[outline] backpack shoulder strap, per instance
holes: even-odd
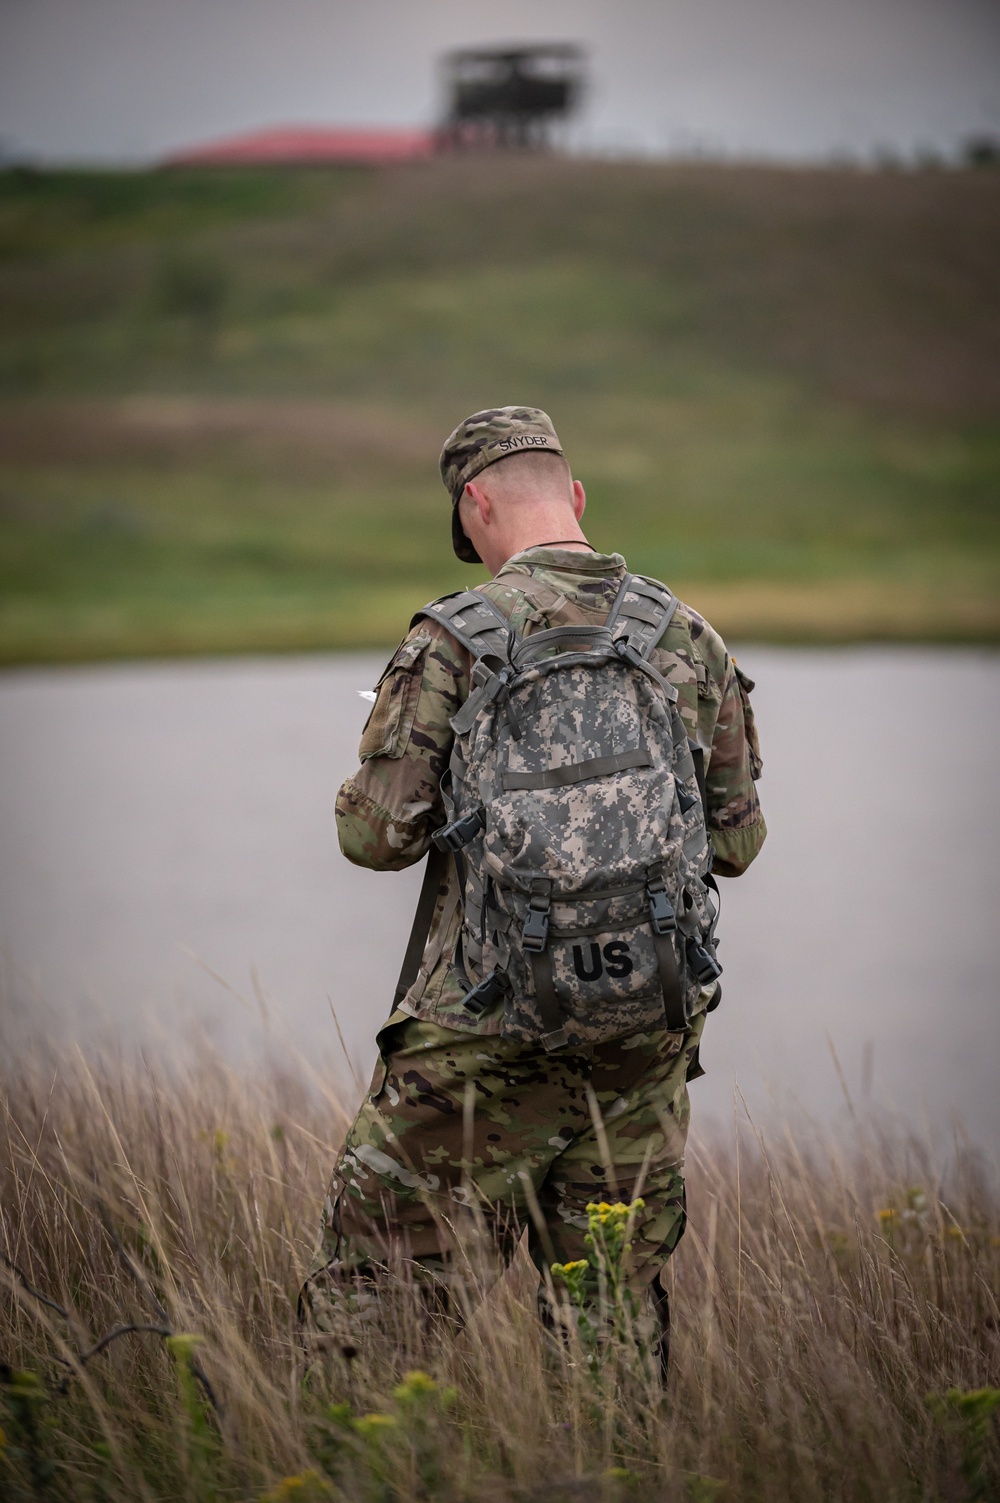
[[[644,662],[658,643],[674,615],[678,605],[677,597],[661,582],[644,576],[626,574],[611,610],[606,625],[616,641],[622,640]]]
[[[411,620],[411,627],[424,618],[436,621],[470,652],[476,661],[486,656],[493,656],[508,660],[516,638],[515,633],[501,610],[483,595],[475,591],[461,591],[442,597],[419,610]]]
[[[436,621],[473,655],[471,693],[450,722],[456,734],[463,734],[470,729],[480,711],[495,698],[513,672],[511,658],[518,639],[515,631],[501,610],[484,596],[475,591],[462,591],[441,598],[417,612],[411,625],[424,618]]]

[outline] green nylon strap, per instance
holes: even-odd
[[[428,937],[439,892],[447,871],[448,856],[432,844],[427,857],[421,890],[393,999],[393,1009],[398,1006],[416,979]]]
[[[610,649],[612,645],[611,635],[604,626],[592,626],[568,624],[533,633],[519,642],[513,653],[513,659],[518,666],[529,666],[536,657],[561,647],[570,652],[602,647]]]
[[[707,822],[708,809],[707,800],[707,789],[705,773],[705,755],[704,750],[699,744],[689,741],[689,745],[693,762],[696,780],[702,804],[703,816]]]
[[[626,752],[589,759],[576,763],[535,772],[519,772],[503,771],[502,776],[502,785],[505,791],[524,790],[541,790],[565,787],[588,780],[631,769],[647,767],[651,765],[648,752],[639,748]]]
[[[543,951],[526,951],[530,965],[539,1015],[543,1026],[541,1041],[546,1050],[550,1051],[564,1046],[567,1041],[566,1033],[555,987],[551,954],[547,946]]]
[[[639,602],[630,604],[626,607],[628,621],[640,621],[648,625],[657,626],[663,621],[666,612],[662,602],[656,606]]]
[[[659,934],[653,927],[652,935],[657,958],[667,1029],[671,1031],[683,1030],[689,1025],[681,984],[674,945],[669,933]]]

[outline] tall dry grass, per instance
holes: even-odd
[[[691,1226],[672,1267],[674,1331],[671,1383],[665,1396],[644,1353],[627,1338],[592,1362],[581,1348],[560,1346],[538,1326],[530,1267],[518,1263],[460,1334],[424,1323],[403,1289],[393,1338],[369,1333],[352,1360],[335,1350],[307,1374],[295,1334],[294,1306],[345,1112],[296,1070],[241,1077],[211,1059],[174,1073],[109,1055],[58,1054],[22,1044],[3,1069],[2,1268],[3,1454],[0,1495],[8,1498],[254,1500],[538,1499],[879,1500],[995,1498],[1000,1472],[990,1389],[1000,1384],[1000,1206],[982,1155],[960,1140],[936,1151],[902,1131],[857,1127],[850,1141],[829,1141],[816,1131],[759,1136],[747,1119],[728,1136],[693,1144],[689,1157]]]

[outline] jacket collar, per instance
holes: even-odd
[[[626,562],[623,556],[617,553],[607,554],[555,547],[534,546],[512,556],[503,566],[499,574],[514,566],[522,568],[539,567],[578,574],[592,574],[605,576],[615,573],[625,573]]]

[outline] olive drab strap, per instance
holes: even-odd
[[[643,576],[626,574],[605,625],[617,641],[626,641],[640,659],[646,660],[659,642],[673,617],[678,605],[678,600],[667,587],[656,581]]]
[[[668,1031],[686,1028],[688,1019],[675,949],[677,930],[676,914],[668,896],[663,875],[662,862],[655,862],[648,869],[646,888],[649,904],[650,922],[663,996],[664,1014]]]
[[[397,1007],[417,978],[440,889],[447,872],[447,859],[443,851],[432,844],[428,853],[421,890],[411,930],[394,995],[393,1008]]]
[[[549,920],[553,883],[547,879],[539,878],[532,882],[528,910],[522,932],[522,946],[528,958],[543,1030],[541,1041],[548,1051],[564,1046],[568,1042],[555,985],[551,952],[548,947]]]

